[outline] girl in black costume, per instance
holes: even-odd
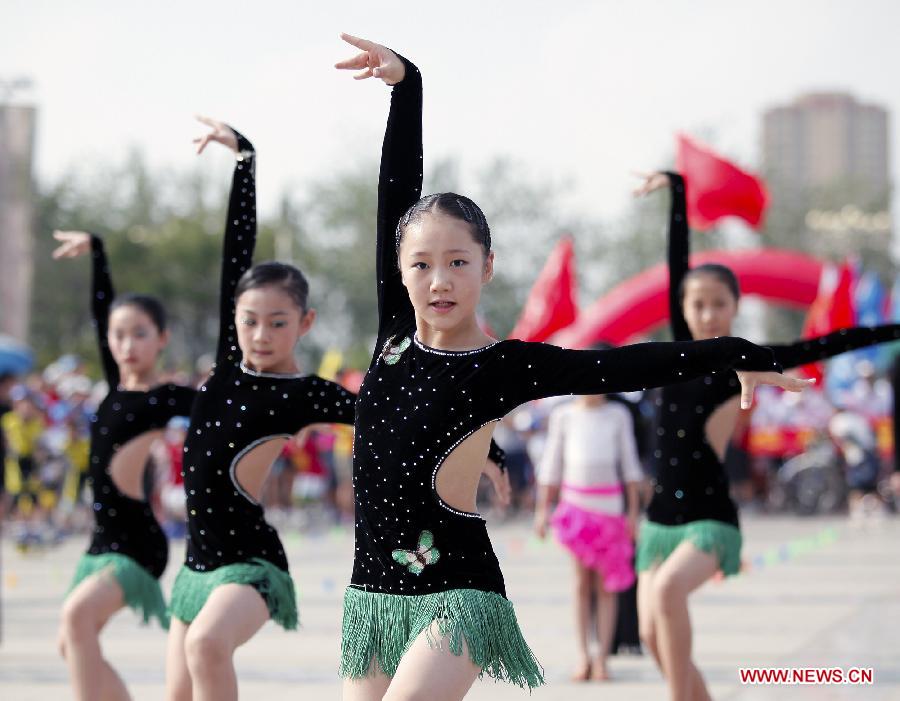
[[[255,199],[255,153],[251,142],[223,123],[201,117],[212,130],[197,141],[199,154],[209,142],[221,143],[237,154],[224,239],[220,291],[219,332],[215,369],[196,396],[184,449],[183,468],[188,524],[186,559],[174,583],[170,607],[172,618],[167,657],[167,698],[222,701],[237,698],[237,682],[232,660],[234,650],[252,637],[269,618],[288,630],[298,626],[295,590],[281,540],[266,520],[258,498],[271,465],[288,438],[306,426],[318,423],[352,423],[355,396],[333,382],[299,372],[292,352],[297,341],[308,332],[316,317],[308,302],[308,284],[299,269],[279,263],[264,263],[251,267],[257,229]]]
[[[729,576],[739,571],[742,541],[735,504],[731,499],[722,460],[738,416],[739,379],[732,372],[709,374],[663,388],[658,404],[657,444],[651,455],[655,477],[651,502],[638,538],[636,565],[639,574],[638,599],[640,635],[668,680],[672,700],[710,698],[701,675],[691,659],[691,629],[686,598],[718,570]],[[707,339],[729,335],[740,297],[737,277],[725,265],[707,264],[691,269],[688,262],[689,243],[685,183],[678,173],[653,173],[635,193],[641,196],[670,185],[672,192],[668,248],[670,324],[675,341]],[[825,336],[772,347],[777,362],[786,370],[855,349],[900,338],[900,324],[879,327],[845,329]]]
[[[378,77],[393,88],[379,176],[376,256],[379,327],[377,343],[357,404],[353,475],[356,501],[355,558],[351,582],[345,593],[341,670],[345,699],[460,699],[482,673],[531,688],[543,682],[542,671],[521,634],[482,517],[474,511],[474,495],[495,423],[516,406],[537,398],[566,394],[595,394],[640,389],[738,367],[749,404],[754,386],[761,382],[798,390],[807,383],[779,375],[770,350],[733,338],[670,344],[643,344],[605,351],[571,351],[544,344],[493,340],[478,327],[476,310],[482,287],[492,276],[494,260],[487,223],[479,207],[466,197],[447,192],[420,199],[422,179],[422,81],[417,67],[385,47],[344,34],[343,38],[362,52],[336,67],[359,70],[357,78]]]
[[[156,362],[168,339],[163,306],[153,298],[141,295],[127,295],[115,298],[102,239],[80,231],[57,231],[54,235],[61,244],[54,253],[54,258],[70,258],[91,252],[93,269],[91,305],[103,371],[110,390],[92,418],[89,471],[95,523],[89,548],[80,560],[63,609],[59,646],[67,662],[76,699],[128,699],[128,693],[120,677],[102,655],[98,635],[113,614],[126,605],[138,611],[145,622],[155,616],[164,627],[169,624],[165,604],[158,580],[167,565],[168,543],[143,491],[143,475],[151,444],[162,432],[171,417],[188,415],[195,392],[192,388],[157,382]]]

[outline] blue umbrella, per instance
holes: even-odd
[[[0,375],[19,375],[27,373],[32,369],[34,362],[32,351],[25,345],[10,336],[0,334]]]

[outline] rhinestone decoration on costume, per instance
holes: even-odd
[[[174,384],[163,384],[146,391],[132,391],[119,388],[120,376],[107,341],[109,311],[114,298],[114,291],[102,240],[92,235],[92,311],[105,379],[110,389],[91,419],[90,432],[91,436],[88,474],[93,494],[92,509],[95,523],[88,553],[94,555],[116,553],[130,557],[156,578],[162,575],[168,561],[168,543],[147,499],[135,499],[121,492],[108,470],[117,451],[131,441],[149,432],[162,430],[172,417],[189,415],[195,390]]]
[[[235,288],[240,277],[251,265],[256,235],[254,147],[236,131],[240,151],[233,177],[224,242],[220,297],[220,325],[215,367],[195,400],[184,450],[183,469],[188,519],[186,566],[196,571],[210,571],[222,566],[261,557],[285,571],[289,570],[283,547],[276,530],[265,521],[263,507],[242,488],[235,472],[240,459],[254,448],[274,438],[287,438],[312,423],[353,423],[355,397],[339,385],[313,375],[286,375],[256,372],[243,365],[235,325]]]
[[[740,394],[740,385],[734,371],[714,373],[663,388],[657,401],[657,427],[651,466],[654,474],[653,495],[648,511],[649,520],[665,525],[677,525],[699,520],[714,520],[738,526],[737,509],[729,494],[729,485],[724,467],[706,437],[706,424],[714,412],[726,402]],[[680,289],[689,270],[689,231],[687,218],[685,184],[681,176],[675,173],[668,173],[672,192],[668,249],[670,323],[675,341],[690,341],[692,337],[682,311]],[[900,325],[888,325],[883,327],[846,329],[822,337],[771,347],[777,362],[786,370],[865,346],[897,339],[900,335]]]
[[[378,190],[377,259],[379,330],[375,350],[358,399],[354,444],[355,554],[351,586],[367,591],[403,595],[420,595],[455,589],[473,589],[505,595],[504,581],[481,516],[454,509],[439,498],[435,487],[438,471],[446,457],[474,432],[529,400],[564,394],[590,394],[633,390],[679,381],[713,370],[733,367],[774,368],[771,352],[737,338],[677,344],[644,344],[606,351],[572,351],[545,344],[506,340],[468,351],[451,351],[427,347],[416,337],[414,312],[396,266],[395,234],[400,217],[420,196],[422,180],[421,77],[417,68],[404,59],[406,79],[394,86],[383,148]],[[407,563],[398,563],[393,553],[426,530],[440,546],[440,557],[412,578]],[[392,353],[395,339],[412,338],[410,346]]]

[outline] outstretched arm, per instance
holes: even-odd
[[[342,39],[361,50],[354,58],[335,64],[338,69],[359,71],[354,77],[359,80],[374,77],[379,78],[392,87],[391,102],[383,144],[379,176],[376,256],[377,292],[379,319],[379,340],[376,353],[386,338],[388,330],[396,318],[407,315],[412,317],[413,309],[397,268],[396,233],[399,220],[409,207],[421,197],[423,170],[422,137],[422,80],[418,69],[409,61],[383,46],[343,33]]]
[[[86,232],[76,231],[57,231],[52,236],[61,243],[52,254],[54,259],[73,258],[91,252],[92,260],[92,276],[91,309],[104,376],[111,390],[118,386],[120,379],[118,367],[112,355],[108,341],[108,327],[110,310],[114,297],[114,290],[102,239]]]
[[[810,384],[806,381],[783,376],[771,350],[733,336],[705,340],[664,343],[642,343],[606,350],[570,350],[543,343],[507,342],[498,371],[504,390],[503,408],[507,410],[525,402],[546,397],[573,394],[601,394],[642,390],[654,387],[683,382],[712,373],[735,370],[741,384],[743,408],[750,408],[754,389],[759,384],[771,384],[792,391],[798,391]]]
[[[215,362],[238,361],[240,357],[235,324],[235,302],[234,295],[238,280],[251,265],[255,245],[257,228],[256,217],[255,151],[252,144],[241,134],[224,123],[205,117],[198,116],[198,120],[209,127],[210,131],[202,136],[194,139],[198,154],[202,153],[209,143],[217,142],[231,149],[236,154],[236,162],[233,174],[224,236],[220,285],[219,330]]]
[[[900,323],[874,327],[858,327],[842,329],[824,336],[798,341],[792,344],[771,346],[777,361],[786,369],[795,368],[805,364],[833,357],[842,353],[873,345],[900,340]]]

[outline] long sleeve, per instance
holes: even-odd
[[[91,240],[92,273],[91,310],[103,372],[111,391],[118,386],[120,379],[118,367],[112,355],[108,341],[108,329],[110,309],[114,298],[114,290],[102,239],[92,235]]]
[[[232,129],[237,138],[239,152],[237,156],[229,199],[227,219],[224,236],[220,288],[219,333],[215,362],[238,361],[240,357],[235,324],[235,291],[239,278],[252,264],[257,229],[256,214],[255,152],[251,143],[237,131]]]
[[[560,410],[566,408],[562,406],[557,408],[549,415],[547,433],[537,472],[537,482],[542,485],[557,486],[562,482],[564,467],[564,423],[562,414]]]
[[[824,336],[799,341],[789,345],[776,345],[771,347],[778,362],[786,369],[793,368],[812,362],[823,360],[843,353],[872,345],[900,340],[900,323],[874,327],[858,327],[843,329]]]
[[[620,414],[621,418],[618,434],[619,447],[619,456],[623,482],[640,482],[643,478],[643,473],[640,464],[634,434],[633,420],[630,412],[623,406],[619,406],[622,410]]]
[[[571,394],[599,394],[634,391],[683,382],[712,373],[735,369],[765,371],[776,371],[780,369],[771,350],[737,337],[722,337],[708,340],[665,343],[654,342],[629,345],[607,350],[570,350],[547,344],[507,340],[500,355],[497,390],[502,393],[501,405],[508,410],[526,402],[547,397]]]
[[[379,321],[379,340],[376,349],[378,353],[392,323],[400,316],[412,315],[413,311],[407,292],[402,283],[396,260],[395,236],[398,222],[407,209],[420,198],[423,178],[422,128],[422,81],[419,69],[406,59],[398,56],[405,65],[405,78],[393,87],[390,108],[383,144],[379,176],[376,258],[377,290]]]
[[[671,187],[671,202],[668,233],[669,304],[670,324],[674,340],[679,341],[691,340],[692,336],[683,315],[680,291],[684,279],[689,271],[689,229],[687,219],[685,185],[682,176],[673,172],[667,172]]]

